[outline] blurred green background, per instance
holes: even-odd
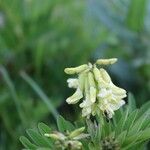
[[[139,107],[150,98],[150,9],[150,0],[104,0],[77,0],[73,1],[67,0],[0,0],[0,149],[5,150],[12,150],[21,149],[21,145],[19,141],[19,136],[25,134],[25,129],[36,126],[37,122],[43,121],[49,125],[54,126],[56,116],[59,113],[68,119],[73,120],[79,117],[78,106],[69,106],[65,103],[65,99],[70,96],[73,91],[67,88],[66,79],[70,76],[64,75],[64,67],[80,65],[89,61],[93,62],[99,58],[107,58],[116,57],[119,59],[118,63],[107,68],[113,79],[114,83],[134,94]]]

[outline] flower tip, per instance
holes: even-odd
[[[44,136],[49,137],[51,136],[47,133],[45,133]]]
[[[65,68],[64,71],[66,74],[74,74],[74,73],[71,68]]]
[[[103,65],[108,65],[113,64],[117,62],[117,58],[111,58],[109,59],[98,59],[96,62],[96,64]]]

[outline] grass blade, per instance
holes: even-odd
[[[32,88],[43,101],[45,103],[49,110],[52,114],[55,119],[56,121],[57,119],[58,113],[54,106],[53,105],[48,97],[41,89],[34,80],[31,79],[25,72],[21,72],[20,74],[21,76]]]
[[[14,86],[10,78],[6,69],[2,66],[0,66],[0,72],[2,75],[4,80],[8,87],[13,100],[14,100],[14,102],[16,106],[17,111],[19,115],[20,119],[25,126],[26,122],[26,119],[22,111],[21,105],[17,94]]]

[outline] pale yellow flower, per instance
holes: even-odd
[[[105,69],[102,68],[98,69],[96,65],[96,64],[101,65],[107,65],[115,63],[118,60],[115,58],[111,59],[100,59],[95,62],[97,63],[93,65],[90,63],[87,65],[82,65],[78,67],[65,69],[65,72],[71,74],[75,73],[79,75],[78,79],[69,79],[67,80],[69,88],[75,88],[77,89],[75,93],[70,97],[66,100],[68,104],[74,104],[78,102],[79,102],[79,100],[83,98],[83,100],[79,105],[82,109],[82,116],[85,117],[90,117],[90,115],[94,115],[99,114],[100,110],[103,113],[107,113],[107,115],[110,119],[114,115],[114,111],[118,109],[123,105],[125,104],[125,101],[122,99],[126,97],[126,92],[124,89],[120,88],[113,84],[111,78]]]

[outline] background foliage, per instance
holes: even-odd
[[[32,127],[40,121],[45,122],[54,126],[54,121],[58,112],[70,120],[79,117],[77,108],[68,106],[64,103],[66,97],[70,95],[66,83],[66,77],[63,70],[66,66],[74,66],[101,58],[118,57],[119,63],[109,68],[110,73],[117,84],[134,94],[136,98],[138,106],[147,101],[149,97],[150,89],[150,22],[149,18],[150,10],[150,0],[110,0],[101,1],[95,0],[81,1],[57,0],[53,1],[47,0],[0,0],[0,85],[0,149],[20,149],[19,136],[22,135],[27,127]],[[71,117],[69,114],[71,111]]]

